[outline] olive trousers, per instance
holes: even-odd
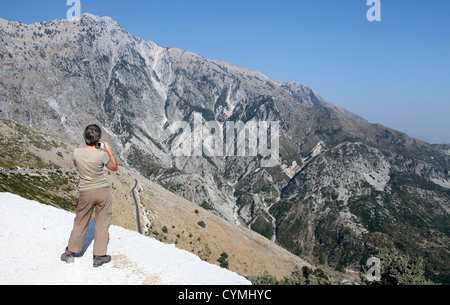
[[[112,195],[109,188],[102,188],[81,192],[79,197],[77,211],[72,232],[69,241],[68,250],[74,253],[78,253],[82,252],[85,241],[86,235],[93,212],[95,211],[95,230],[93,256],[105,256],[107,253],[107,248],[109,232],[109,228],[111,224],[112,214]]]

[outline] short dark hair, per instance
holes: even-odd
[[[100,140],[102,135],[102,131],[100,127],[97,125],[93,124],[86,127],[84,134],[84,138],[87,146],[95,146]]]

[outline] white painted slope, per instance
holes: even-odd
[[[60,261],[60,257],[65,248],[73,226],[74,214],[19,197],[8,193],[0,193],[0,284],[55,285],[85,284],[90,285],[100,285],[109,284],[120,285],[125,284],[132,285],[151,284],[174,285],[232,285],[251,284],[245,278],[220,267],[203,261],[192,253],[178,249],[173,245],[168,245],[116,226],[111,226],[108,252],[113,258],[112,262],[99,268],[92,268],[92,259],[94,228],[93,220],[87,233],[84,254],[76,258],[74,264],[70,265]]]

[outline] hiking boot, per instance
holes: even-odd
[[[69,251],[67,247],[65,251],[61,256],[61,261],[63,261],[67,263],[67,264],[71,264],[74,263],[74,253]]]
[[[93,267],[98,267],[102,266],[102,265],[110,262],[111,260],[111,256],[107,255],[105,256],[94,256],[93,263]]]

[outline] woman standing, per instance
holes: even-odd
[[[105,166],[112,171],[118,171],[118,166],[116,160],[109,144],[100,142],[102,131],[100,127],[96,125],[90,125],[85,128],[84,137],[86,146],[75,150],[73,156],[74,163],[78,170],[80,178],[79,190],[80,194],[77,206],[77,213],[74,222],[74,226],[70,237],[68,246],[62,255],[61,260],[67,263],[73,263],[75,253],[80,253],[83,249],[86,234],[93,211],[95,210],[95,232],[93,266],[98,267],[111,261],[111,257],[107,253],[108,234],[112,216],[112,195],[103,170]]]

